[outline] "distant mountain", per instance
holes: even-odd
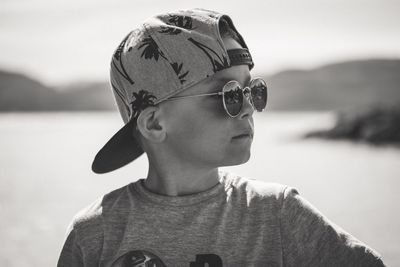
[[[336,110],[377,105],[400,105],[400,60],[361,60],[332,64],[309,70],[288,70],[272,75],[264,75],[269,88],[268,110]],[[107,82],[77,83],[57,88],[52,88],[22,74],[0,71],[0,111],[24,111],[81,110],[116,110],[111,91]]]
[[[21,110],[24,111],[41,109],[41,107],[52,110],[54,106],[51,100],[57,98],[57,93],[53,89],[48,87],[33,79],[21,74],[13,73],[4,71],[0,71],[0,111],[17,111]]]
[[[112,92],[109,86],[108,82],[85,82],[83,83],[76,83],[65,86],[58,88],[58,89],[62,94],[61,98],[64,103],[66,103],[65,109],[80,110],[117,110],[116,105],[114,102]]]
[[[104,82],[76,83],[58,88],[54,88],[44,85],[38,81],[31,78],[26,75],[4,71],[0,71],[0,111],[63,111],[86,110],[117,110],[112,97],[112,92],[108,87],[108,83]]]
[[[392,104],[393,105],[400,104],[400,60],[362,60],[358,61],[352,61],[328,65],[310,70],[289,70],[281,72],[271,76],[265,75],[269,88],[269,98],[268,107],[272,110],[338,110],[350,108]]]

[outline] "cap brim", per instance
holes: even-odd
[[[124,166],[137,158],[144,153],[144,152],[137,140],[136,140],[132,134],[132,121],[130,121],[115,134],[103,147],[97,154],[92,164],[92,171],[99,174],[106,173],[117,169]]]

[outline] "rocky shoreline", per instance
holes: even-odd
[[[320,138],[334,140],[343,139],[358,142],[362,142],[375,145],[389,145],[400,146],[400,106],[376,106],[374,107],[366,108],[356,111],[352,110],[340,111],[336,113],[336,123],[331,129],[325,130],[312,131],[304,135],[305,138]]]

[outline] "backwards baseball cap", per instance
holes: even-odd
[[[213,11],[197,8],[189,10],[166,13],[149,18],[138,28],[130,32],[122,41],[112,56],[110,74],[110,84],[120,113],[125,124],[104,146],[97,154],[92,165],[92,170],[96,173],[104,173],[112,171],[129,163],[144,153],[143,149],[132,133],[132,129],[140,112],[149,106],[157,104],[187,89],[209,77],[219,71],[235,65],[247,64],[251,70],[254,65],[246,43],[235,27],[229,16]],[[242,48],[226,50],[219,29],[221,21],[227,23],[230,29],[236,33]]]

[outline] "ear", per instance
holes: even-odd
[[[165,139],[166,135],[165,128],[161,122],[162,120],[162,112],[158,106],[151,106],[144,109],[139,115],[137,119],[137,128],[140,132],[142,136],[151,142],[160,143]]]

